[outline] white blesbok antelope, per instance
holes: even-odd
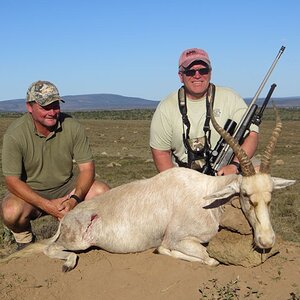
[[[163,172],[151,178],[132,182],[115,188],[89,201],[85,201],[78,205],[61,220],[57,233],[51,238],[31,245],[24,249],[2,260],[4,261],[42,251],[50,257],[66,260],[63,265],[63,271],[70,271],[76,266],[77,256],[73,251],[81,251],[93,246],[115,253],[122,253],[139,252],[155,247],[159,253],[190,261],[195,261],[211,265],[217,265],[218,261],[208,255],[204,243],[208,243],[218,231],[220,219],[222,212],[222,205],[230,200],[232,196],[239,195],[242,209],[253,230],[255,244],[262,249],[271,248],[275,241],[275,235],[271,225],[269,212],[271,199],[271,194],[274,189],[283,188],[294,183],[296,181],[271,177],[269,173],[270,160],[282,126],[279,116],[276,114],[276,127],[263,155],[260,170],[256,173],[250,160],[237,142],[218,125],[212,115],[212,123],[216,129],[233,149],[240,162],[243,175],[211,176],[205,175],[194,170],[183,168],[173,168]]]

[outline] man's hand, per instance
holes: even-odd
[[[239,172],[237,166],[232,164],[228,164],[230,165],[223,166],[217,173],[218,176],[221,176],[231,174],[238,174]]]
[[[60,220],[66,214],[76,206],[77,204],[76,200],[72,198],[69,198],[69,195],[63,197],[51,200],[45,201],[45,207],[42,208],[46,213],[51,215]]]
[[[258,142],[258,133],[251,131],[244,141],[242,145],[241,146],[247,155],[250,159],[252,158],[257,148]],[[235,174],[239,173],[238,170],[238,168],[234,165],[230,164],[226,166],[224,166],[218,171],[217,175],[219,176],[231,174]]]
[[[65,200],[61,205],[62,208],[60,212],[64,214],[64,215],[71,210],[78,204],[76,200],[73,198],[69,198]]]

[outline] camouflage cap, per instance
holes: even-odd
[[[64,102],[61,98],[59,94],[58,90],[55,85],[48,81],[38,81],[33,83],[32,83],[30,87],[28,88],[26,100],[28,102],[35,102],[42,106],[46,106],[56,101],[60,101]]]

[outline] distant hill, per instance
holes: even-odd
[[[274,102],[277,107],[288,108],[300,108],[300,96],[296,96],[298,97],[289,97],[273,98],[269,101],[268,106],[270,106],[272,105],[272,101],[274,101]],[[260,99],[260,97],[257,102],[258,106],[261,106],[263,102],[264,99]],[[248,98],[245,98],[246,103],[249,104],[251,103],[252,99]]]
[[[142,109],[155,109],[159,102],[158,101],[148,100],[141,98],[133,97],[129,97],[113,94],[87,94],[85,95],[69,95],[61,97],[66,101],[61,106],[62,110],[66,112],[86,111],[109,110],[119,110]],[[0,112],[23,112],[26,110],[25,103],[25,99],[16,99],[12,100],[8,100],[0,101]],[[278,107],[293,108],[300,108],[300,96],[298,97],[288,97],[276,98],[272,99]],[[245,101],[249,104],[253,100],[249,98],[245,98]],[[259,99],[256,103],[260,106],[262,103],[263,99]]]
[[[67,112],[84,111],[107,110],[116,110],[139,109],[155,109],[158,103],[158,101],[147,100],[142,98],[121,96],[122,95],[108,94],[89,94],[85,95],[72,95],[62,96],[66,103],[61,103],[61,107],[63,111]],[[23,112],[26,110],[25,103],[25,99],[16,99],[12,100],[8,100],[0,101],[0,112]]]

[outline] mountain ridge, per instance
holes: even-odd
[[[160,101],[146,99],[137,97],[131,97],[114,94],[106,94],[94,94],[72,95],[67,95],[62,97],[66,102],[61,104],[62,110],[68,112],[102,110],[118,110],[141,109],[155,109]],[[11,100],[6,100],[0,101],[0,112],[26,112],[25,99],[13,99]],[[300,108],[300,95],[295,97],[284,97],[271,99],[278,107],[293,108]],[[252,98],[244,98],[247,104],[251,103]],[[264,99],[258,99],[257,103],[259,107]]]
[[[61,97],[66,103],[61,103],[61,107],[63,111],[70,112],[81,111],[104,110],[146,109],[155,109],[159,101],[150,100],[142,99],[144,98],[122,96],[115,94],[84,94],[80,95],[66,95]],[[0,112],[22,112],[26,111],[25,99],[13,99],[11,100],[6,100],[0,101]]]

